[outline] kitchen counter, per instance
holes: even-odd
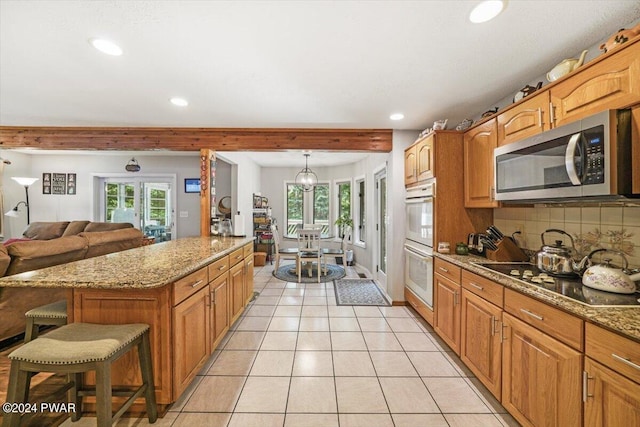
[[[469,271],[492,280],[506,287],[564,310],[594,324],[599,325],[640,342],[640,306],[627,307],[597,306],[588,306],[543,288],[507,277],[471,263],[487,263],[492,261],[485,258],[472,255],[463,256],[461,255],[434,253],[435,256]]]
[[[188,237],[146,246],[37,270],[0,278],[0,287],[66,288],[119,289],[149,289],[161,287],[173,282],[203,267],[252,241],[253,237],[244,238],[218,237]]]

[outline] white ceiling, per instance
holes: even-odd
[[[544,73],[566,57],[571,57],[640,18],[640,1],[510,1],[501,16],[485,24],[471,24],[466,17],[477,1],[31,1],[0,1],[0,125],[111,126],[385,128],[424,130],[436,119],[448,118],[450,129],[466,117],[476,116]],[[104,56],[87,42],[92,37],[106,37],[118,43],[125,52],[121,57]],[[184,96],[191,104],[186,108],[175,107],[167,101],[172,96]],[[390,113],[403,112],[406,118],[398,123],[389,120]]]

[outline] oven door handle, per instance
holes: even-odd
[[[432,197],[420,197],[422,198],[406,199],[405,202],[407,204],[417,204],[431,201],[432,199]]]
[[[581,133],[579,132],[572,135],[567,146],[565,154],[565,162],[566,170],[572,184],[575,185],[581,185],[581,180],[577,173],[574,160],[576,152],[581,137]]]
[[[427,261],[432,258],[433,258],[433,256],[423,252],[416,249],[405,246],[404,248],[405,252],[415,256],[415,255],[419,256],[422,260]]]

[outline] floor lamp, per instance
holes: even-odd
[[[29,194],[28,189],[39,178],[21,177],[10,177],[24,187],[25,191],[26,201],[22,201],[18,202],[14,208],[6,212],[5,215],[11,217],[18,217],[18,208],[20,204],[24,204],[26,208],[27,212],[27,224],[30,224]]]

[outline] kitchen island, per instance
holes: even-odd
[[[253,238],[235,238],[193,237],[170,241],[1,278],[0,287],[51,288],[68,288],[67,305],[69,322],[124,324],[128,323],[146,323],[150,325],[152,356],[157,401],[162,409],[175,401],[191,381],[253,296]],[[130,384],[140,381],[136,354],[122,356],[113,367],[113,386]],[[86,380],[91,383],[92,379],[88,374]]]

